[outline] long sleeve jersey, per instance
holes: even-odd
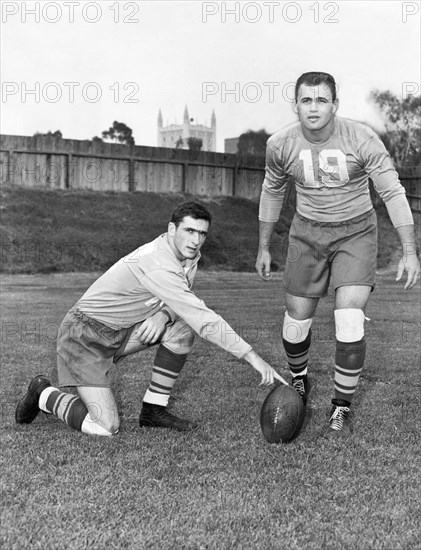
[[[167,240],[167,234],[163,234],[153,241],[142,246],[121,259],[93,283],[77,303],[76,307],[85,314],[116,330],[130,327],[144,320],[163,308],[167,310],[173,320],[180,317],[200,336],[224,349],[239,358],[243,358],[252,348],[229,325],[220,315],[208,308],[202,300],[197,297],[191,289],[196,272],[200,254],[192,260],[186,260],[184,267],[177,258]]]
[[[297,211],[306,218],[321,222],[339,222],[347,220],[369,211],[372,207],[368,182],[371,177],[376,190],[389,208],[398,199],[405,195],[405,190],[400,182],[389,155],[377,134],[366,125],[346,118],[336,117],[332,137],[321,143],[312,143],[304,137],[300,123],[296,123],[276,133],[268,139],[266,157],[266,170],[262,193],[269,206],[270,216],[260,215],[262,221],[274,221],[278,219],[288,178],[293,177],[297,193]]]

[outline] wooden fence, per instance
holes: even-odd
[[[185,150],[139,146],[132,147],[114,144],[52,138],[41,136],[33,137],[2,135],[0,147],[0,180],[3,185],[13,185],[29,187],[47,187],[53,189],[85,189],[107,191],[135,191],[187,193],[210,196],[233,196],[253,199],[259,196],[264,173],[264,159],[253,159],[246,164],[240,164],[236,155],[210,152],[196,152]]]
[[[30,187],[45,187],[53,189],[79,189],[128,192],[133,191],[188,193],[200,196],[231,196],[253,199],[259,198],[264,175],[264,158],[251,158],[240,163],[237,155],[212,152],[195,152],[186,150],[141,146],[130,146],[88,141],[70,140],[41,136],[28,137],[24,136],[0,135],[0,184]],[[421,170],[419,166],[400,170],[402,182],[406,189],[408,199],[413,210],[421,212]]]

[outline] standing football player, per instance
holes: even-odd
[[[336,116],[338,105],[334,78],[325,72],[308,72],[298,78],[295,88],[294,110],[300,121],[274,134],[267,142],[265,179],[262,188],[259,213],[259,248],[255,269],[263,280],[271,280],[271,257],[269,247],[275,224],[280,215],[288,178],[293,177],[297,194],[296,212],[289,232],[289,244],[283,283],[286,294],[286,311],[283,323],[282,339],[292,377],[292,384],[306,404],[310,386],[307,370],[308,354],[311,341],[311,326],[319,299],[325,296],[331,282],[335,292],[334,316],[336,328],[336,343],[334,389],[329,425],[331,434],[348,435],[353,429],[348,415],[367,351],[364,333],[365,308],[375,284],[377,245],[377,222],[369,191],[369,177],[385,204],[390,218],[399,235],[402,246],[402,257],[399,262],[396,280],[400,280],[405,270],[407,274],[405,289],[413,288],[419,278],[420,266],[416,253],[412,214],[397,173],[383,144],[374,131],[364,124]]]
[[[200,250],[206,239],[211,219],[209,211],[199,203],[187,202],[177,207],[172,215],[167,232],[121,259],[97,280],[91,286],[66,315],[60,327],[57,342],[57,359],[59,387],[76,387],[77,396],[54,387],[44,375],[38,375],[32,380],[25,395],[18,403],[15,415],[17,424],[31,423],[41,410],[54,415],[73,428],[87,434],[110,436],[118,432],[120,424],[117,406],[107,375],[114,362],[118,364],[126,356],[158,343],[150,385],[144,397],[139,420],[140,426],[167,428],[188,432],[197,428],[197,424],[173,415],[167,410],[170,394],[192,347],[195,333],[229,352],[237,358],[244,359],[261,375],[261,385],[271,385],[275,378],[286,384],[276,371],[267,363],[216,313],[205,305],[191,290],[200,257]]]

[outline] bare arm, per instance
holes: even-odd
[[[255,267],[260,278],[267,281],[272,278],[270,266],[271,266],[270,244],[275,225],[276,222],[259,221],[259,245]]]
[[[404,272],[407,271],[407,280],[404,289],[406,290],[412,288],[418,280],[420,275],[420,264],[417,255],[414,234],[414,225],[404,225],[396,227],[402,246],[402,256],[399,262],[396,280],[400,280]]]

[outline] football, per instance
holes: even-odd
[[[270,443],[286,443],[293,440],[299,433],[303,424],[305,416],[305,407],[301,398],[298,393],[293,387],[285,385],[281,385],[276,387],[268,394],[263,403],[260,415],[260,423],[261,429],[266,440]]]

